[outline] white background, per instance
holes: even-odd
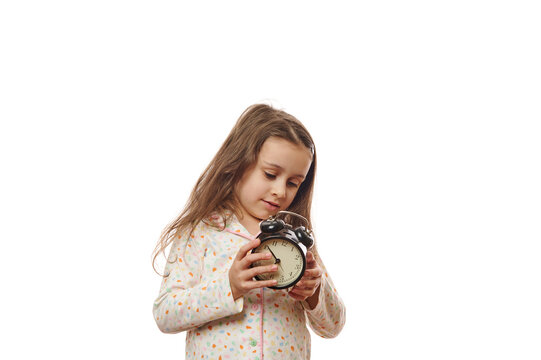
[[[247,105],[266,101],[293,114],[307,126],[317,143],[319,167],[313,211],[320,252],[347,307],[347,324],[340,336],[329,341],[313,336],[313,359],[541,359],[540,216],[541,14],[535,1],[366,1],[362,2],[232,1],[4,1],[0,6],[0,196],[1,276],[0,319],[3,359],[181,359],[184,355],[184,334],[164,335],[156,327],[151,312],[161,279],[151,269],[150,255],[162,229],[179,213],[196,180]]]

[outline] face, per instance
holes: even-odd
[[[298,145],[277,137],[270,137],[263,144],[255,164],[246,171],[236,187],[235,192],[241,206],[242,218],[238,220],[250,233],[255,234],[259,232],[259,222],[265,219],[281,210],[287,210],[309,170],[312,160],[311,151],[303,145]]]

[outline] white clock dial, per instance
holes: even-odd
[[[279,238],[280,239],[270,239],[264,242],[253,251],[256,253],[270,253],[272,257],[268,260],[254,261],[253,266],[269,265],[274,264],[278,264],[278,271],[271,273],[260,274],[256,277],[260,280],[277,280],[277,284],[276,287],[283,288],[291,286],[294,283],[301,277],[304,269],[304,257],[299,247],[287,240]]]

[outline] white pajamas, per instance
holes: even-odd
[[[286,290],[275,290],[267,288],[253,290],[234,301],[229,281],[229,270],[240,248],[253,238],[232,214],[225,229],[200,222],[191,236],[176,236],[172,244],[165,271],[169,276],[164,278],[159,295],[154,304],[153,313],[158,326],[163,332],[172,333],[186,331],[186,359],[252,359],[256,360],[271,359],[310,359],[310,336],[306,323],[320,336],[327,338],[336,336],[345,324],[345,307],[325,270],[321,280],[318,305],[311,311],[306,302],[297,301],[288,295]],[[213,222],[224,228],[220,218],[215,215]]]

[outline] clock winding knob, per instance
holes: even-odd
[[[260,227],[261,231],[264,233],[272,233],[277,232],[281,230],[285,227],[285,223],[283,220],[279,219],[277,220],[266,220],[261,222]]]
[[[306,246],[307,249],[310,249],[312,246],[314,241],[313,239],[308,233],[305,227],[304,226],[300,226],[294,230],[295,234],[301,243]]]

